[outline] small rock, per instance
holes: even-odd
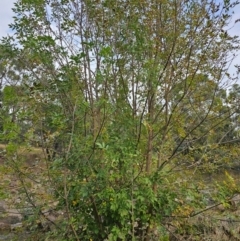
[[[17,229],[22,228],[23,224],[20,222],[18,223],[12,224],[11,227],[12,232],[13,231]]]

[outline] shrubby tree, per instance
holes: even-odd
[[[60,229],[59,233],[53,233],[59,241],[62,234],[62,240],[147,240],[168,239],[168,224],[179,226],[181,218],[194,216],[207,205],[204,192],[200,192],[197,177],[195,183],[189,181],[199,168],[206,170],[219,164],[218,145],[235,131],[231,121],[236,112],[227,102],[225,80],[233,80],[228,72],[228,68],[239,46],[239,38],[228,33],[232,9],[239,3],[227,1],[222,3],[212,0],[129,1],[49,0],[20,0],[15,3],[14,9],[15,14],[14,21],[10,26],[14,32],[13,37],[2,39],[2,46],[7,50],[1,56],[4,71],[9,65],[18,78],[18,85],[21,90],[21,95],[13,95],[20,107],[17,118],[23,122],[16,121],[14,131],[11,125],[5,125],[4,132],[21,134],[8,139],[8,159],[18,147],[13,144],[16,137],[21,138],[22,147],[36,145],[36,141],[40,142],[46,157],[46,174],[42,184],[50,187],[52,198],[58,201],[57,209],[63,210],[67,221],[61,220],[57,225]],[[238,190],[233,181],[224,190],[220,200],[218,196],[214,197],[217,202],[229,199]],[[44,216],[40,210],[46,203],[40,204],[26,187],[24,190],[28,201],[38,213]],[[22,128],[26,120],[29,126],[27,130]]]

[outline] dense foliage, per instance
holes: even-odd
[[[210,183],[191,179],[199,172],[212,172],[221,167],[227,167],[236,162],[239,153],[236,147],[239,139],[239,108],[240,88],[238,84],[232,85],[237,77],[229,74],[228,69],[239,47],[238,37],[229,35],[232,10],[238,3],[225,0],[221,3],[213,0],[151,0],[147,1],[99,0],[17,0],[14,8],[15,16],[12,25],[13,35],[2,39],[0,53],[0,68],[2,79],[1,134],[1,142],[7,144],[6,156],[13,171],[21,181],[27,202],[35,209],[37,215],[43,215],[42,211],[48,204],[48,200],[40,204],[36,190],[32,192],[27,184],[29,176],[35,180],[34,173],[23,168],[25,160],[21,153],[22,148],[41,147],[45,155],[41,161],[47,164],[40,184],[48,189],[51,200],[58,200],[56,210],[63,210],[65,218],[57,221],[55,230],[46,234],[61,240],[168,240],[171,227],[180,228],[183,219],[192,217],[204,211],[210,199],[216,203],[226,203],[238,190],[234,180],[228,175],[228,182],[216,185],[219,191],[206,194]]]

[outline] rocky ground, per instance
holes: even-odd
[[[18,164],[19,171],[12,172],[14,162],[7,162],[4,158],[0,151],[0,240],[15,241],[36,240],[35,238],[31,238],[31,234],[33,233],[33,229],[37,227],[38,223],[33,223],[33,227],[29,227],[30,222],[28,221],[33,217],[34,209],[41,207],[44,209],[40,209],[43,213],[41,221],[41,226],[45,225],[46,227],[51,226],[51,222],[54,222],[60,214],[48,211],[53,209],[56,204],[47,193],[45,186],[42,184],[44,181],[43,171],[44,167],[44,161],[40,162],[39,156],[42,155],[35,151],[32,153],[27,153],[27,158],[24,165]],[[23,182],[27,188],[29,197],[33,202],[29,201],[23,187]],[[17,176],[16,173],[23,171]]]
[[[22,214],[20,214],[18,210],[10,207],[8,205],[5,201],[1,200],[0,203],[0,240],[25,240],[21,238],[23,238],[23,235],[27,235],[27,233],[26,232],[22,232],[22,228],[23,224],[22,222],[23,218]]]

